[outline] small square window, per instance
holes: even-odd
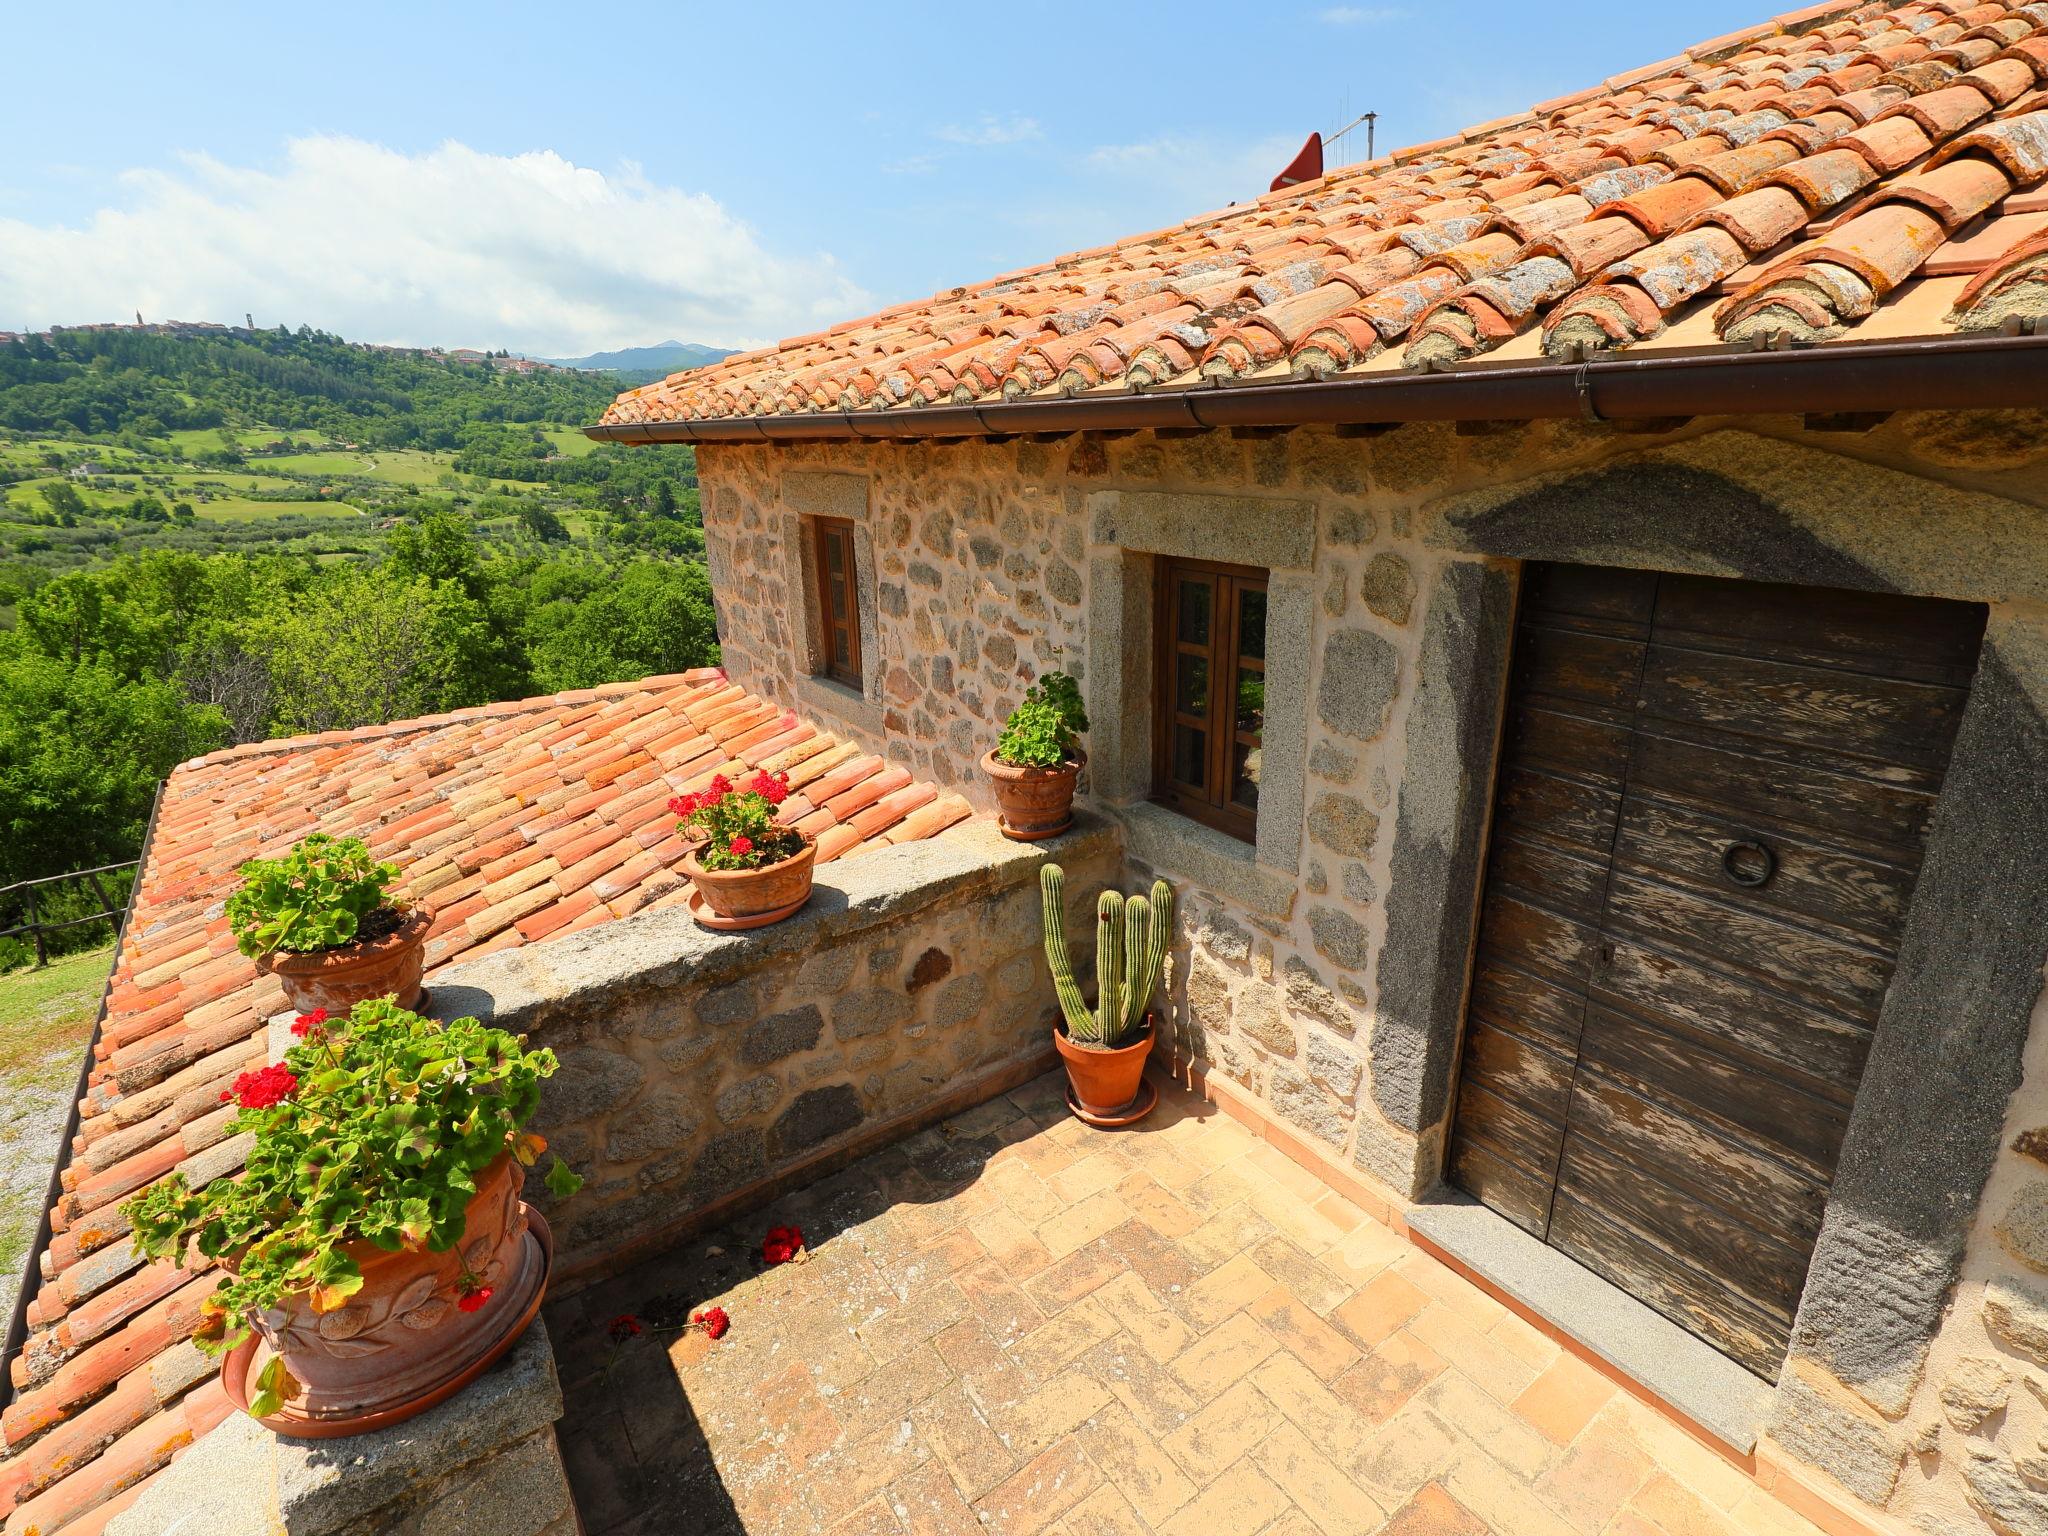
[[[1164,805],[1249,842],[1255,839],[1264,719],[1267,572],[1203,561],[1163,559],[1158,562],[1157,633],[1159,637],[1155,716],[1154,799]]]
[[[816,518],[810,520],[819,636],[819,671],[827,677],[859,690],[863,685],[858,587],[853,522],[844,519]]]

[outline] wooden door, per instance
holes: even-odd
[[[1761,1374],[1774,1376],[1784,1349],[1982,637],[1983,609],[1967,604],[1561,565],[1530,567],[1525,580],[1450,1164],[1455,1183]]]

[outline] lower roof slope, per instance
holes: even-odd
[[[126,931],[116,955],[78,1135],[65,1168],[25,1348],[9,1366],[16,1395],[0,1414],[0,1511],[6,1536],[93,1536],[181,1449],[230,1411],[213,1366],[186,1338],[214,1276],[135,1258],[118,1205],[153,1180],[180,1169],[196,1184],[240,1169],[247,1139],[227,1136],[222,1088],[264,1057],[266,1020],[285,1007],[281,990],[235,950],[222,907],[244,860],[278,855],[310,831],[359,836],[404,870],[401,893],[433,906],[427,978],[455,960],[583,929],[684,898],[669,797],[754,768],[788,771],[792,792],[781,815],[817,838],[821,863],[875,846],[929,838],[971,815],[967,803],[739,688],[714,669],[477,708],[425,719],[234,748],[180,766],[165,783]]]
[[[1437,371],[1477,359],[1567,362],[1626,349],[1701,347],[1735,350],[1840,338],[1883,340],[2048,324],[2048,4],[1919,0],[1891,5],[1835,2],[1795,11],[1514,115],[1191,219],[694,369],[620,395],[591,435],[646,436],[661,425],[1116,394],[1214,385]]]

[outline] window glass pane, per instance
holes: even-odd
[[[1179,712],[1196,715],[1207,715],[1209,708],[1209,666],[1206,658],[1183,655],[1177,658],[1176,707]]]
[[[835,628],[832,632],[832,661],[840,667],[850,667],[851,660],[846,631],[842,628]]]
[[[1173,734],[1171,777],[1180,782],[1198,786],[1206,786],[1206,731],[1176,724]]]
[[[1262,731],[1263,718],[1264,676],[1262,672],[1246,669],[1237,675],[1235,729],[1241,733],[1258,733]]]
[[[1239,743],[1234,745],[1231,799],[1234,805],[1255,811],[1258,803],[1258,782],[1261,769],[1262,748]]]
[[[1265,654],[1266,608],[1267,595],[1264,590],[1247,588],[1239,591],[1239,655],[1263,660]]]
[[[843,541],[837,533],[827,533],[823,539],[827,561],[828,570],[836,576],[843,571]]]
[[[1212,589],[1207,582],[1184,579],[1178,582],[1179,603],[1178,640],[1190,644],[1205,645],[1209,643]]]
[[[847,606],[845,584],[843,578],[835,575],[828,584],[832,620],[837,623],[844,623],[847,618]]]

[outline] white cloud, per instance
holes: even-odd
[[[1018,115],[1003,117],[985,113],[972,125],[949,124],[934,130],[934,136],[944,142],[973,146],[995,146],[1040,139],[1044,136],[1041,126],[1034,118]]]
[[[309,323],[354,339],[410,344],[505,346],[547,355],[573,355],[666,337],[745,347],[872,309],[874,301],[823,254],[795,259],[766,251],[752,230],[714,199],[650,182],[635,165],[607,175],[544,150],[502,157],[452,142],[414,155],[346,136],[291,140],[281,170],[264,170],[188,155],[173,170],[128,172],[119,206],[102,207],[78,228],[0,219],[0,318],[39,325],[126,317],[239,321],[246,310],[263,323]]]
[[[1344,5],[1326,8],[1319,13],[1318,19],[1327,25],[1344,26],[1377,25],[1400,19],[1407,13],[1400,7],[1364,7]]]

